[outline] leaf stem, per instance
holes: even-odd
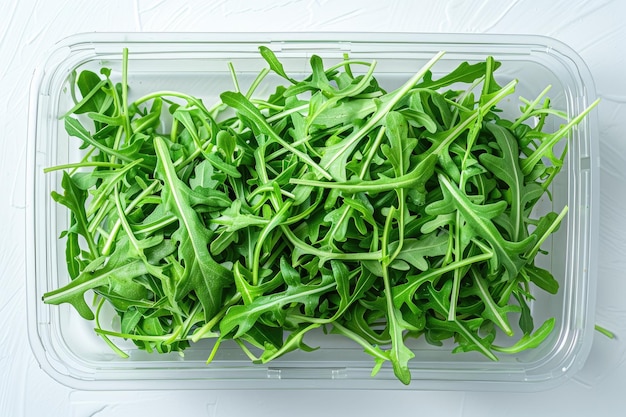
[[[595,326],[594,324],[594,329],[603,335],[610,339],[615,339],[616,337],[614,333],[607,329],[597,324]]]
[[[132,133],[130,122],[130,118],[128,114],[128,52],[128,48],[123,48],[122,71],[122,105],[121,114],[124,120],[124,128],[127,140],[129,139]]]
[[[101,309],[104,304],[106,300],[103,298],[101,298],[98,303],[95,314],[96,333],[100,336],[111,349],[121,357],[125,359],[129,357],[127,353],[123,351],[109,339],[105,333],[101,333],[102,329],[99,319]]]
[[[102,161],[87,161],[85,162],[73,163],[58,165],[51,167],[44,168],[43,172],[47,173],[60,170],[80,168],[83,167],[97,167],[116,168],[120,168],[124,166],[121,164]]]
[[[375,138],[375,139],[370,148],[362,167],[360,172],[359,177],[363,181],[372,161],[376,154],[379,148],[386,131],[386,126],[381,126],[378,133]]]

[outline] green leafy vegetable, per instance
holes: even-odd
[[[114,83],[107,68],[99,75],[85,70],[74,78],[81,96],[63,118],[65,128],[85,153],[84,160],[46,169],[47,173],[64,170],[60,183],[64,193],[52,192],[52,198],[69,210],[68,228],[64,233],[69,283],[43,295],[44,303],[70,303],[84,319],[95,319],[95,332],[120,355],[128,355],[113,343],[115,338],[131,339],[140,350],[178,353],[200,339],[215,339],[208,361],[213,360],[221,345],[232,339],[254,363],[266,363],[295,350],[316,350],[305,342],[308,333],[323,330],[349,338],[374,359],[373,376],[388,362],[402,384],[411,382],[411,361],[417,354],[408,340],[422,337],[436,346],[449,339],[457,343],[452,352],[478,351],[489,360],[541,346],[556,324],[549,318],[535,331],[530,306],[534,290],[557,294],[560,280],[534,262],[544,242],[558,228],[568,209],[537,216],[534,209],[563,165],[565,153],[555,156],[556,146],[597,103],[571,118],[549,107],[545,89],[535,101],[524,101],[519,117],[504,118],[497,105],[515,91],[516,79],[500,87],[495,72],[500,64],[493,59],[463,64],[436,79],[438,53],[396,90],[384,91],[375,76],[376,63],[348,59],[326,69],[321,56],[310,57],[311,75],[297,81],[268,47],[260,47],[260,54],[269,67],[261,71],[246,94],[241,92],[235,69],[229,65],[236,91],[224,91],[210,111],[198,97],[175,91],[158,91],[132,101],[128,95],[128,52],[124,49],[121,82]],[[110,303],[120,317],[120,331],[102,328],[98,317],[104,303]],[[267,97],[254,97],[254,91],[270,71],[286,82]],[[564,125],[555,132],[543,132],[546,117],[565,117]],[[493,344],[499,332],[511,339],[508,347]],[[85,300],[93,292],[97,303],[90,307]],[[510,320],[518,315],[520,334]]]

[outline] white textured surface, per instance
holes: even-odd
[[[380,416],[392,412],[460,416],[622,415],[626,385],[626,282],[624,278],[626,245],[626,145],[621,124],[626,121],[626,84],[622,76],[626,63],[624,48],[626,41],[626,2],[571,0],[549,2],[538,0],[415,1],[321,0],[207,0],[203,1],[111,0],[104,2],[85,0],[3,0],[0,6],[0,207],[0,416],[107,416],[146,415],[234,416],[257,415],[347,415]],[[204,391],[129,393],[72,391],[54,381],[38,368],[28,344],[25,311],[25,186],[26,136],[29,82],[33,71],[57,40],[74,33],[96,31],[365,31],[530,33],[548,35],[567,43],[585,59],[595,77],[598,94],[603,100],[598,110],[601,146],[601,217],[600,266],[596,322],[614,331],[618,338],[612,341],[597,334],[588,363],[578,376],[554,391],[531,394],[500,394],[429,392],[262,392]]]

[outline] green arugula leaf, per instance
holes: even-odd
[[[493,349],[500,352],[511,354],[521,352],[528,349],[534,349],[541,345],[550,334],[555,326],[556,321],[554,318],[550,318],[543,323],[532,335],[526,334],[513,345],[509,347],[502,347],[495,345],[492,346]]]
[[[83,99],[70,111],[75,114],[82,114],[90,112],[100,113],[108,110],[107,104],[111,104],[103,88],[107,84],[107,80],[102,80],[98,74],[85,70],[80,72],[76,82]]]
[[[178,178],[164,141],[157,137],[155,141],[155,151],[158,158],[157,172],[163,181],[163,201],[166,206],[178,219],[179,229],[171,236],[180,243],[178,252],[185,265],[185,275],[183,281],[178,284],[179,296],[183,296],[193,289],[204,308],[206,320],[210,319],[222,305],[222,289],[232,281],[232,273],[213,260],[208,250],[209,236],[208,230],[203,226],[197,214],[191,207],[189,200],[189,188]]]
[[[267,363],[287,353],[298,349],[307,352],[311,352],[318,349],[316,348],[312,348],[305,344],[303,340],[307,332],[319,327],[321,325],[313,323],[305,326],[301,326],[299,330],[292,332],[287,338],[280,348],[278,348],[272,344],[265,344],[265,350],[257,362],[258,363]]]
[[[480,155],[480,162],[498,178],[503,181],[508,185],[511,197],[510,206],[510,219],[513,226],[513,234],[510,240],[517,241],[523,238],[524,225],[522,200],[527,191],[524,186],[524,177],[518,164],[519,156],[517,141],[508,130],[498,125],[490,123],[486,125],[488,131],[490,131],[495,137],[501,152],[501,158],[491,154],[484,154]]]
[[[488,338],[482,338],[462,321],[455,318],[454,320],[440,320],[433,317],[428,317],[427,322],[431,327],[445,330],[457,333],[465,340],[463,351],[475,350],[480,352],[493,361],[497,361],[497,358],[490,349],[490,343]],[[431,301],[427,304],[443,317],[448,317],[450,305],[450,296],[452,288],[452,282],[448,280],[438,292],[432,285],[427,286]]]
[[[265,313],[272,312],[278,316],[282,315],[282,308],[286,305],[292,303],[299,303],[313,305],[317,304],[320,296],[334,288],[336,284],[330,274],[324,274],[321,282],[312,284],[304,284],[293,286],[288,286],[285,291],[257,297],[249,305],[239,305],[231,307],[220,323],[220,331],[223,337],[229,336],[236,339],[240,337],[248,331],[260,318]],[[232,336],[231,334],[236,329]]]
[[[432,80],[432,73],[429,71],[424,77],[424,81],[418,84],[418,87],[423,88],[428,88],[432,90],[458,83],[471,83],[485,75],[487,63],[483,62],[472,64],[463,61],[459,66],[449,73],[442,77],[436,80]],[[500,65],[500,63],[496,63],[495,71]]]
[[[89,232],[88,222],[85,207],[87,194],[77,186],[71,176],[64,172],[61,183],[64,190],[63,196],[53,191],[51,195],[56,202],[66,206],[71,212],[70,228],[67,234],[76,236],[68,240],[66,251],[71,258],[71,264],[72,268],[76,268],[76,254],[80,252],[76,234],[84,237],[88,245],[92,260],[98,256],[99,252],[96,246],[92,236]],[[75,274],[74,270],[71,274]]]
[[[495,252],[498,260],[503,266],[509,277],[516,277],[520,269],[527,262],[520,255],[535,242],[535,236],[531,236],[519,242],[512,242],[504,239],[492,221],[494,217],[502,212],[506,206],[504,201],[487,205],[475,205],[454,185],[444,176],[440,174],[439,179],[444,195],[444,199],[430,205],[429,214],[445,214],[457,209],[467,222],[468,226],[489,243]]]
[[[272,50],[265,46],[260,46],[259,51],[261,55],[266,61],[269,65],[271,70],[272,70],[277,74],[294,84],[298,83],[287,75],[282,64],[278,59]]]

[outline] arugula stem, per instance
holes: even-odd
[[[460,273],[460,269],[456,268],[453,272],[453,283],[451,292],[450,305],[447,320],[452,322],[456,317],[456,310],[460,288],[460,284],[461,278]],[[457,209],[456,214],[456,220],[454,226],[454,258],[457,262],[462,259],[461,240],[461,223],[462,221],[460,212]]]
[[[155,342],[164,343],[162,342],[172,341],[172,340],[176,342],[181,341],[190,341],[192,337],[181,337],[177,334],[180,332],[180,327],[176,327],[175,332],[168,334],[156,336],[151,335],[133,334],[124,333],[118,332],[97,328],[95,330],[96,333],[102,336],[112,336],[120,338],[139,341]]]
[[[123,48],[122,71],[122,109],[121,114],[124,119],[124,126],[126,137],[130,139],[132,132],[130,124],[130,119],[128,113],[128,52],[128,48]]]
[[[514,130],[526,120],[530,117],[535,110],[535,108],[538,104],[543,98],[548,93],[552,86],[548,85],[535,99],[533,102],[528,103],[524,111],[510,127],[511,130]]]
[[[349,60],[349,55],[348,53],[344,53],[343,56],[343,68],[346,74],[347,75],[352,79],[354,79],[355,78],[352,72],[351,68],[350,63],[346,62]]]
[[[386,127],[382,125],[378,132],[373,143],[369,150],[360,172],[359,177],[362,181],[364,179],[366,174],[369,169],[371,163],[379,148],[386,131]]]
[[[267,269],[271,269],[272,266],[276,264],[276,260],[283,254],[288,247],[288,245],[286,241],[281,241],[278,245],[270,254],[268,258],[264,261],[263,268]]]
[[[467,163],[468,159],[477,137],[479,129],[482,124],[482,118],[480,113],[479,113],[474,125],[468,134],[466,149],[461,165],[461,170],[459,182],[459,188],[464,191],[466,182],[465,175],[467,171]],[[448,314],[447,320],[451,321],[455,320],[461,279],[459,268],[453,270],[453,283],[451,292],[450,307]],[[461,245],[461,229],[462,217],[460,212],[456,210],[455,215],[456,219],[454,223],[454,238],[453,236],[454,246],[453,251],[455,260],[459,261],[463,257]],[[489,71],[489,63],[488,68]]]
[[[493,315],[495,318],[494,323],[502,329],[510,338],[514,333],[507,321],[505,316],[504,318],[498,313],[498,305],[494,301],[489,290],[488,285],[482,277],[478,274],[474,268],[470,268],[470,273],[473,279],[475,287],[478,289],[480,298],[485,304],[485,308],[495,312]]]
[[[265,241],[268,237],[270,232],[281,225],[285,218],[287,218],[287,213],[293,203],[289,201],[282,205],[269,222],[262,230],[255,245],[254,255],[253,253],[252,285],[257,285],[259,280],[259,272],[261,251]]]
[[[554,179],[558,174],[563,166],[565,158],[567,154],[568,149],[569,145],[566,141],[563,151],[561,155],[558,159],[558,161],[553,161],[553,166],[548,175],[545,179],[541,185],[542,189],[546,192],[548,191],[551,184]]]
[[[230,72],[234,87],[236,92],[240,92],[240,89],[237,75],[232,62],[228,62],[227,64]]]
[[[100,189],[100,193],[93,199],[86,212],[87,216],[89,216],[100,210],[103,203],[107,200],[112,189],[118,182],[122,181],[126,174],[134,167],[140,165],[143,161],[142,159],[138,159],[128,164],[123,166],[123,168],[113,171],[113,175],[105,182],[104,182]]]
[[[174,97],[179,98],[184,100],[188,103],[194,105],[207,114],[210,114],[198,98],[191,96],[187,94],[175,91],[164,90],[151,93],[141,97],[134,101],[132,105],[137,107],[146,102],[153,99],[157,98],[170,97]]]
[[[372,66],[372,62],[368,61],[349,59],[345,59],[338,63],[333,65],[329,67],[325,70],[326,75],[327,74],[331,73],[339,68],[351,65],[360,65],[370,67]]]
[[[100,336],[111,349],[121,357],[125,359],[129,357],[127,353],[123,351],[108,338],[106,334],[98,332],[102,330],[102,328],[99,319],[101,309],[105,302],[105,298],[101,298],[98,303],[95,314],[96,333]]]
[[[241,300],[242,297],[240,293],[236,293],[225,303],[223,308],[214,316],[209,320],[202,326],[196,330],[190,338],[190,341],[197,342],[205,337],[217,325],[227,312],[230,307],[234,305]],[[213,338],[213,335],[209,336]]]
[[[109,212],[112,208],[111,202],[107,199],[100,208],[91,218],[88,224],[88,232],[93,235],[98,229],[105,218]]]
[[[250,200],[257,195],[272,191],[274,187],[269,183],[267,183],[263,185],[256,188],[253,192],[248,195],[247,199]],[[280,193],[284,196],[288,198],[292,199],[296,198],[294,194],[288,191],[281,189],[280,188]]]
[[[172,336],[180,334],[187,338],[192,327],[197,323],[202,321],[203,319],[201,311],[202,306],[201,303],[196,303],[193,308],[189,313],[188,317],[179,325],[180,330],[176,329]],[[176,342],[176,337],[172,337],[172,338],[166,341],[165,344],[172,344]],[[181,322],[181,318],[178,314],[174,315],[177,322]]]
[[[614,333],[607,329],[597,324],[595,326],[594,324],[594,329],[603,335],[610,339],[615,339],[616,337],[616,335]]]
[[[151,223],[141,227],[133,226],[134,230],[143,235],[149,235],[164,228],[169,225],[175,223],[179,219],[174,215],[170,215],[162,218],[157,221]]]
[[[293,216],[285,220],[284,225],[291,225],[295,223],[299,222],[305,219],[310,215],[317,210],[319,205],[324,197],[323,193],[319,192],[317,197],[315,201],[306,209],[300,213]]]
[[[347,253],[333,252],[321,250],[309,245],[295,236],[291,230],[285,226],[281,225],[281,229],[284,234],[294,246],[301,250],[305,254],[312,255],[319,258],[322,260],[329,260],[333,259],[337,260],[354,261],[381,261],[382,251],[368,252],[364,252],[360,253],[356,252],[352,253]]]
[[[391,340],[390,358],[396,377],[405,384],[409,384],[410,380],[410,372],[408,368],[408,360],[415,355],[404,345],[404,341],[402,333],[404,327],[398,321],[399,310],[395,308],[388,267],[393,260],[387,252],[389,235],[396,209],[392,206],[389,210],[385,223],[381,240],[381,263],[384,292],[386,306],[387,326]]]
[[[260,109],[269,109],[281,111],[284,110],[284,106],[277,105],[264,100],[256,99],[249,99],[250,102],[254,104]]]
[[[268,123],[273,123],[282,119],[294,113],[298,113],[303,112],[308,110],[309,106],[310,105],[307,104],[303,105],[284,110],[281,112],[274,115],[270,116],[266,119]]]
[[[533,259],[539,250],[544,241],[549,237],[549,235],[553,233],[560,224],[560,223],[567,213],[568,211],[568,206],[565,206],[549,227],[542,236],[538,238],[535,244],[524,256],[528,259]]]
[[[122,127],[119,127],[116,134],[112,148],[113,149],[117,151],[121,150],[120,149],[120,145],[121,143],[124,130]],[[109,158],[110,162],[114,163],[116,160],[116,156],[114,155],[110,155]]]
[[[178,129],[179,123],[178,119],[174,118],[172,120],[172,125],[170,135],[170,141],[174,144],[178,142]]]
[[[205,152],[208,147],[212,145],[210,141],[206,141],[196,148],[194,150],[186,159],[174,162],[174,166],[177,170],[182,168],[188,165],[197,159],[197,157]]]
[[[118,186],[115,186],[114,189],[113,199],[117,210],[119,220],[131,244],[135,250],[138,255],[147,263],[143,251],[140,247],[138,242],[132,231],[127,219],[123,208],[121,204]]]
[[[234,339],[235,341],[239,346],[247,357],[253,362],[255,362],[259,360],[259,358],[252,353],[242,340],[238,339]],[[213,356],[209,356],[209,358],[206,363],[210,363],[213,359]],[[213,353],[217,350],[212,350]]]
[[[446,273],[477,263],[490,260],[493,256],[493,253],[489,252],[465,258],[460,261],[456,261],[424,272],[415,276],[407,276],[408,283],[401,286],[397,286],[394,292],[394,298],[399,299],[415,292],[423,283],[436,279]]]
[[[44,168],[43,172],[47,173],[60,170],[72,169],[76,168],[89,167],[97,167],[116,168],[120,168],[124,165],[116,163],[100,161],[84,161],[86,162],[73,163],[58,165],[52,167],[48,167]]]
[[[270,70],[267,68],[263,68],[252,83],[249,88],[247,93],[245,94],[246,98],[250,99],[264,78],[269,74]]]
[[[520,279],[516,278],[515,279],[511,279],[507,281],[505,286],[498,300],[498,305],[500,306],[504,306],[508,301],[511,296],[511,295],[518,286],[519,288],[519,280]]]
[[[72,114],[76,113],[83,105],[91,100],[95,94],[101,90],[105,85],[110,82],[106,79],[100,81],[78,102],[69,110],[65,113],[59,117],[59,121],[67,117]]]
[[[387,354],[383,351],[375,348],[366,340],[362,337],[356,333],[350,330],[341,324],[337,321],[331,323],[335,329],[340,333],[348,337],[363,347],[366,352],[371,355],[381,360],[386,361],[390,360]]]

